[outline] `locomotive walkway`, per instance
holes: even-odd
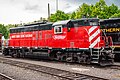
[[[0,63],[7,64],[14,66],[21,67],[22,68],[29,69],[35,71],[36,71],[47,74],[58,77],[63,80],[108,80],[103,78],[87,75],[78,73],[77,73],[63,70],[49,67],[38,65],[28,63],[16,61],[11,60],[7,59],[0,58]]]

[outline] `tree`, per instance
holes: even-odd
[[[6,26],[5,26],[1,24],[0,25],[0,34],[1,32],[3,36],[7,39],[8,38],[8,34],[9,34]]]
[[[105,2],[104,0],[100,0],[100,1],[96,3],[93,9],[92,14],[93,17],[97,17],[101,19],[109,18],[108,17],[108,13],[106,13],[108,9],[108,7]]]
[[[89,5],[84,3],[80,6],[79,7],[77,11],[76,12],[76,18],[93,18],[97,17],[103,19],[104,18],[108,18],[108,17],[106,13],[107,9],[108,11],[108,6],[106,4],[104,0],[101,0],[94,5]]]
[[[112,18],[120,18],[120,13],[115,13],[115,14],[110,17]]]
[[[72,19],[76,19],[75,16],[76,18],[76,13],[74,12],[69,16],[71,20]]]
[[[10,24],[6,25],[6,26],[8,30],[11,28],[17,27],[19,25],[17,24]]]
[[[54,22],[60,20],[64,20],[68,19],[69,16],[69,19],[73,19],[86,18],[94,18],[107,19],[111,17],[119,17],[120,11],[120,9],[114,4],[113,4],[109,6],[106,4],[105,0],[99,0],[95,5],[91,4],[93,5],[89,5],[85,3],[84,3],[80,6],[79,7],[77,10],[70,14],[69,15],[64,13],[64,12],[58,10],[55,14],[51,14],[50,21]]]
[[[119,7],[113,4],[111,6],[107,6],[107,3],[106,5],[105,0],[98,0],[100,1],[95,3],[97,4],[93,5],[89,5],[84,3],[80,6],[79,7],[77,10],[77,12],[76,10],[74,14],[71,14],[72,18],[72,19],[81,18],[94,18],[97,17],[95,18],[105,19],[109,18],[113,15],[116,15],[114,16],[118,15],[119,16],[120,9],[117,8]],[[72,16],[76,15],[75,16],[75,17]]]
[[[79,8],[77,9],[75,18],[83,18],[88,17],[86,18],[90,17],[91,11],[89,10],[91,10],[89,5],[84,3],[83,3],[81,7],[79,5]]]
[[[118,8],[119,7],[113,4],[110,6],[109,7],[109,17],[111,17],[112,15],[112,17],[116,16],[116,17],[118,16],[116,15],[120,13]]]
[[[58,10],[55,14],[51,14],[50,19],[51,22],[55,22],[61,20],[65,20],[69,19],[69,16],[62,11]]]

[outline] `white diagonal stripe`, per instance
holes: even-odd
[[[89,33],[90,34],[93,30],[97,28],[97,26],[92,26],[89,30],[88,34]]]
[[[99,37],[91,44],[90,44],[89,48],[94,48],[97,43],[100,42],[100,37]]]
[[[100,32],[99,28],[96,32],[89,37],[89,42],[94,38],[100,33]]]

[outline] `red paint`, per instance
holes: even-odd
[[[45,30],[37,31],[27,32],[15,33],[11,33],[10,35],[9,46],[14,47],[33,47],[48,48],[89,48],[90,44],[89,39],[90,35],[88,35],[88,32],[91,27],[94,27],[92,26],[81,26],[83,27],[72,28],[71,27],[69,32],[66,27],[64,28],[63,29],[63,33],[59,34],[54,34],[54,29],[50,30]],[[96,44],[98,45],[99,43],[99,47],[105,46],[105,44],[104,39],[103,41],[101,37],[100,39],[100,42]],[[99,29],[99,25],[98,28],[95,29],[91,34],[95,33],[95,31]],[[101,35],[99,35],[95,37],[91,42],[95,41],[93,40],[95,39],[99,36]]]

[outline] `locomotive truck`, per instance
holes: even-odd
[[[34,55],[40,58],[45,58],[55,60],[71,62],[86,63],[86,64],[95,63],[102,65],[109,65],[113,64],[114,60],[113,50],[111,46],[112,46],[112,38],[110,37],[105,36],[105,33],[100,30],[99,21],[99,19],[95,18],[82,18],[84,19],[68,20],[60,21],[53,23],[48,22],[44,23],[38,23],[26,25],[20,27],[12,28],[10,30],[10,37],[8,46],[6,46],[3,50],[3,54],[5,55],[9,55],[13,57],[23,57],[31,55],[33,56]]]

